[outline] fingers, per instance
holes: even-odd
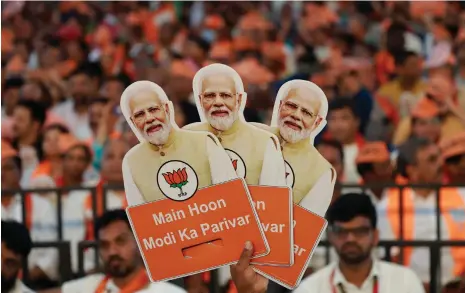
[[[250,264],[250,260],[253,254],[253,244],[249,241],[248,240],[245,244],[244,250],[243,250],[239,260],[236,266],[235,267],[237,271],[245,271],[249,265]]]

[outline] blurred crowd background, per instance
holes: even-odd
[[[338,170],[338,186],[335,190],[334,198],[343,194],[347,184],[465,184],[465,2],[420,2],[279,1],[273,2],[169,2],[155,1],[37,2],[2,2],[1,51],[2,220],[11,219],[22,222],[28,227],[34,242],[64,240],[71,242],[70,260],[73,276],[94,270],[95,254],[85,255],[84,267],[78,268],[78,242],[94,239],[93,221],[107,209],[125,208],[126,204],[122,182],[121,162],[126,152],[138,142],[119,109],[120,96],[127,85],[136,80],[149,80],[161,85],[175,105],[177,123],[180,127],[200,120],[192,95],[192,79],[197,70],[209,63],[222,63],[232,66],[242,77],[248,96],[248,103],[244,113],[247,121],[269,124],[276,94],[281,84],[292,79],[310,80],[323,89],[329,101],[328,125],[314,142],[320,152]],[[28,276],[31,286],[41,289],[54,286],[61,280],[58,262],[46,248],[30,255]],[[435,240],[439,234],[435,229],[436,200],[425,200],[421,206],[432,211],[422,223],[426,228],[409,240]],[[465,266],[465,258],[443,261],[440,284],[445,284],[459,275],[460,271],[450,272],[455,264]],[[422,262],[410,264],[425,283],[430,283],[427,251]],[[441,236],[442,240],[460,239],[465,233],[465,204],[463,214],[457,213],[462,226]],[[376,206],[382,206],[387,189],[381,186],[368,189]],[[433,145],[427,154],[420,153],[423,145],[411,137],[428,140]],[[465,186],[453,187],[465,200]],[[391,240],[398,237],[382,231],[380,236]],[[57,198],[58,187],[63,195]]]

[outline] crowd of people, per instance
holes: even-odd
[[[139,142],[119,107],[120,99],[125,88],[134,81],[149,80],[161,86],[174,104],[176,124],[181,127],[200,120],[193,97],[192,80],[196,72],[207,64],[222,63],[233,67],[242,78],[248,99],[244,114],[246,120],[269,125],[277,92],[281,85],[292,79],[309,80],[322,88],[328,100],[327,125],[315,140],[315,147],[337,172],[337,183],[333,196],[334,203],[327,215],[330,227],[327,239],[332,243],[329,260],[347,263],[331,277],[324,248],[318,248],[307,271],[310,276],[298,290],[306,290],[329,278],[342,279],[345,287],[320,289],[354,292],[347,281],[359,288],[357,292],[369,292],[373,283],[363,283],[374,261],[363,256],[381,240],[465,240],[465,5],[461,2],[350,2],[346,1],[206,2],[121,1],[107,2],[37,2],[15,1],[2,4],[1,50],[2,78],[1,154],[2,240],[2,289],[21,288],[17,276],[22,258],[28,258],[27,284],[36,291],[60,286],[59,256],[55,248],[31,248],[30,242],[71,241],[71,268],[75,276],[90,275],[69,288],[62,285],[61,292],[83,292],[83,287],[100,292],[115,285],[122,292],[140,292],[136,281],[147,282],[138,272],[142,265],[126,236],[113,235],[114,225],[125,224],[121,210],[127,206],[123,187],[122,160],[127,151]],[[390,249],[391,258],[411,269],[428,290],[439,292],[431,287],[430,258],[427,248],[394,248]],[[441,247],[438,284],[449,290],[465,272],[465,247]],[[97,261],[92,250],[84,251],[84,272],[79,269],[79,242],[94,239],[97,232],[112,238],[106,242],[99,236],[99,254],[109,276],[125,280],[110,282],[102,275],[95,275]],[[205,292],[210,280],[207,275],[184,280],[188,292]],[[363,189],[377,213],[377,219],[361,198],[352,195],[352,201],[342,199],[348,194],[362,192],[356,185],[367,185]],[[113,243],[130,245],[116,254],[116,273],[105,251]],[[237,289],[226,279],[219,282],[222,289],[232,292]],[[395,184],[430,184],[430,187],[394,188]],[[364,267],[354,278],[347,275],[347,268]],[[382,263],[380,273],[398,276]],[[345,251],[343,239],[354,239]],[[283,289],[270,283],[268,291]],[[129,228],[119,227],[117,232],[125,234]],[[59,198],[55,188],[64,188]],[[62,222],[57,221],[57,209],[61,216]],[[374,260],[386,256],[376,253]],[[160,291],[178,290],[161,287]],[[349,210],[359,204],[360,210]],[[361,258],[354,264],[354,255]]]

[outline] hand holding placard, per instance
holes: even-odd
[[[234,283],[237,289],[238,293],[259,293],[266,292],[268,286],[269,280],[266,278],[256,273],[250,265],[250,261],[252,257],[253,253],[253,244],[249,241],[247,241],[237,264],[231,266],[231,275]]]

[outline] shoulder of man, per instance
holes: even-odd
[[[92,274],[81,278],[69,281],[62,284],[61,291],[63,293],[75,293],[84,292],[87,290],[93,291],[103,279],[105,275],[101,274]]]
[[[399,280],[402,275],[402,279],[407,280],[410,282],[416,280],[420,281],[419,280],[419,278],[415,272],[411,269],[407,267],[403,266],[399,264],[383,261],[379,261],[380,268],[381,278],[383,274],[389,274],[388,276],[397,280]]]
[[[154,283],[151,283],[148,288],[145,289],[141,291],[138,292],[141,293],[147,293],[151,292],[156,293],[160,292],[169,293],[186,293],[186,291],[182,288],[168,282],[158,282]]]
[[[183,126],[185,127],[182,127],[183,130],[198,131],[208,131],[208,123],[206,122],[196,122]]]
[[[317,292],[320,288],[322,282],[329,282],[330,275],[333,268],[334,268],[334,264],[330,264],[313,273],[309,276],[301,281],[300,285],[292,292],[298,293],[311,292]]]

